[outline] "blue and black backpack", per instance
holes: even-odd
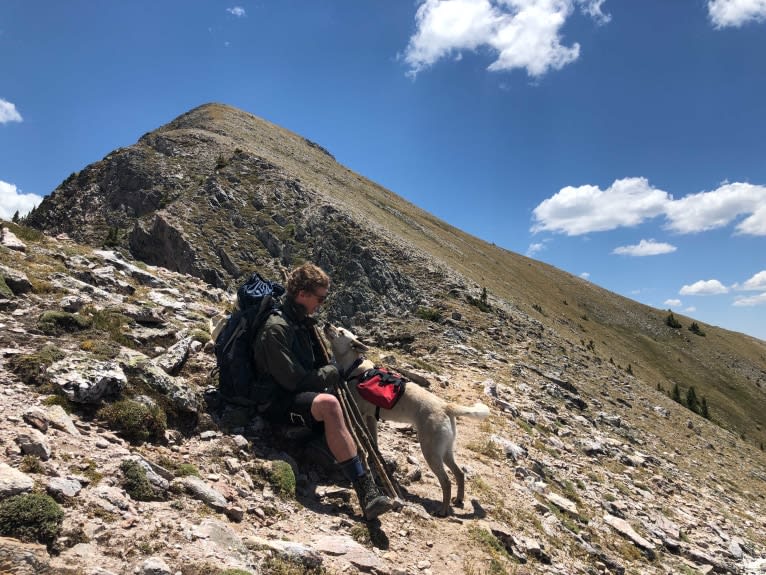
[[[239,309],[232,313],[215,341],[215,352],[219,377],[218,391],[225,400],[235,403],[247,405],[256,405],[266,398],[260,397],[262,391],[254,384],[255,368],[253,357],[253,342],[263,324],[270,315],[280,313],[281,296],[285,293],[285,288],[280,284],[263,278],[255,271],[237,291]]]

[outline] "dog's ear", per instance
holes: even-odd
[[[351,347],[356,350],[360,352],[364,352],[368,351],[369,348],[364,344],[358,340],[359,339],[354,338],[351,343]]]

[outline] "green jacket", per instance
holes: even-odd
[[[306,315],[306,309],[288,297],[283,305],[282,312],[269,317],[256,338],[253,350],[257,373],[254,384],[264,393],[259,393],[264,403],[277,398],[269,395],[274,393],[281,397],[307,391],[321,392],[328,388],[332,389],[339,379],[339,374],[336,367],[327,363],[319,349],[314,330],[317,321]]]

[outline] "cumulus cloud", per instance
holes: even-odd
[[[612,254],[634,256],[638,257],[659,255],[674,252],[677,248],[670,244],[656,241],[652,239],[646,240],[642,239],[638,244],[618,247],[613,250]]]
[[[678,307],[682,304],[681,300],[677,299],[669,299],[664,302],[664,305],[671,307]]]
[[[4,99],[0,98],[0,124],[4,124],[10,122],[22,122],[23,118],[17,110],[14,104]]]
[[[237,17],[242,17],[246,16],[246,12],[245,9],[239,6],[234,6],[236,7],[229,8],[228,7],[226,11],[233,15]]]
[[[591,274],[588,272],[583,272],[578,276],[581,278],[587,280],[589,279]]]
[[[690,307],[686,307],[683,311],[688,314],[688,313],[692,313],[696,311],[696,307],[694,306],[688,306]]]
[[[705,231],[726,226],[741,214],[748,216],[736,226],[737,233],[754,235],[766,235],[766,187],[744,183],[725,183],[714,191],[692,194],[678,200],[667,202],[666,215],[669,221],[668,227],[676,232],[685,233]]]
[[[15,185],[0,180],[0,218],[7,220],[11,219],[17,210],[20,216],[24,216],[34,207],[42,201],[42,197],[33,193],[21,194]]]
[[[534,243],[530,244],[527,251],[527,255],[530,256],[540,252],[540,251],[544,251],[545,247],[544,243]]]
[[[754,296],[742,296],[735,298],[733,305],[740,307],[749,307],[761,305],[766,305],[766,291]]]
[[[746,280],[744,284],[738,287],[743,290],[750,291],[766,291],[766,269],[757,273],[753,276],[747,280]]]
[[[689,285],[684,285],[679,291],[679,295],[697,295],[701,296],[706,295],[717,295],[729,293],[729,289],[718,280],[712,279],[710,280],[701,280]]]
[[[473,51],[483,48],[489,49],[495,59],[487,69],[491,71],[509,71],[515,69],[526,69],[528,76],[538,77],[553,69],[558,70],[579,58],[579,44],[575,43],[570,46],[562,45],[561,30],[577,5],[600,24],[609,20],[601,8],[605,0],[424,0],[416,12],[416,31],[410,39],[404,54],[404,60],[409,67],[409,75],[413,77],[443,58],[460,57],[461,51]]]
[[[705,231],[723,227],[742,217],[734,231],[739,234],[766,236],[766,186],[743,183],[725,183],[713,191],[691,194],[676,201],[669,193],[650,186],[646,178],[634,178],[616,180],[605,191],[594,185],[568,186],[539,204],[533,211],[534,222],[532,232],[549,231],[576,235],[638,225],[646,220],[663,215],[666,220],[666,227],[675,232],[685,234]]]
[[[716,28],[733,27],[739,27],[749,22],[757,22],[766,20],[766,0],[709,0],[707,4],[709,17]]]
[[[536,222],[532,228],[533,232],[547,231],[562,232],[568,235],[578,235],[598,231],[607,231],[622,227],[636,226],[645,220],[662,214],[671,197],[666,192],[652,187],[645,178],[626,178],[621,180],[616,180],[607,190],[600,190],[597,186],[585,185],[577,187],[568,186],[538,205],[533,212]]]

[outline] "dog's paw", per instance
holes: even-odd
[[[462,508],[464,507],[464,501],[463,499],[459,499],[455,498],[452,500],[452,504],[457,507]]]

